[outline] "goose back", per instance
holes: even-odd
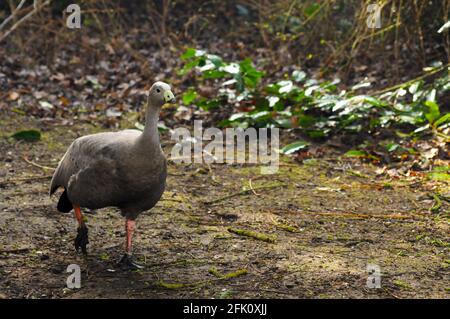
[[[70,146],[60,162],[51,182],[50,193],[54,193],[57,188],[61,186],[66,189],[69,200],[74,204],[84,207],[95,209],[110,206],[116,206],[120,208],[124,216],[135,217],[142,211],[152,208],[164,193],[167,166],[165,158],[159,143],[142,143],[142,132],[135,130],[125,130],[118,132],[109,132],[89,135],[76,139]]]

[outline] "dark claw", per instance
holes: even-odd
[[[78,227],[77,232],[77,237],[76,237],[74,242],[75,246],[75,248],[78,252],[81,247],[81,249],[83,254],[87,255],[87,251],[86,247],[89,242],[88,237],[88,228],[85,226],[80,226],[82,227]]]
[[[133,270],[144,269],[144,266],[141,265],[137,263],[133,260],[133,257],[128,254],[124,254],[124,255],[119,262],[119,265],[123,268],[127,270]]]

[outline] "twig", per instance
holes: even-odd
[[[26,155],[24,155],[23,158],[25,162],[36,167],[46,170],[56,170],[56,168],[49,167],[38,164],[33,162],[28,159]]]
[[[252,192],[257,196],[259,196],[259,195],[254,189],[252,185],[252,179],[249,179],[249,185]]]
[[[43,7],[48,5],[51,1],[52,0],[47,0],[40,5],[36,5],[35,4],[34,9],[24,16],[18,21],[7,31],[0,36],[0,42],[6,38],[7,37],[24,22],[27,20],[37,12],[41,10]]]
[[[44,179],[48,179],[52,178],[52,175],[45,175],[43,176],[33,176],[24,178],[10,179],[3,182],[0,182],[0,184],[13,184],[19,182],[24,182],[28,181]]]
[[[438,136],[444,139],[445,142],[450,142],[450,136],[444,134],[440,132],[439,133],[436,129],[432,131]]]
[[[431,196],[434,200],[434,203],[433,206],[428,210],[433,213],[438,213],[442,205],[442,201],[440,199],[438,194],[431,194]]]
[[[185,174],[181,173],[168,173],[169,176],[185,176]]]
[[[337,217],[350,218],[358,218],[363,219],[368,218],[389,219],[414,219],[413,216],[405,216],[398,214],[379,215],[369,214],[365,214],[346,212],[300,212],[300,211],[296,213],[303,213],[311,215],[333,216]]]
[[[6,24],[16,16],[17,11],[19,11],[22,7],[26,0],[21,0],[21,1],[16,8],[16,9],[13,10],[10,16],[3,21],[0,25],[0,30],[2,30]]]
[[[1,249],[0,252],[5,253],[16,253],[27,252],[34,248],[32,247],[20,247],[18,248],[11,248]]]
[[[259,293],[263,291],[263,292],[267,292],[272,293],[285,295],[290,296],[296,295],[294,293],[288,292],[284,292],[279,290],[269,289],[264,289],[260,288],[256,289],[248,289],[250,288],[242,289],[233,287],[233,291],[246,292],[254,292]],[[307,290],[311,293],[313,293],[309,290]],[[295,297],[298,298],[298,296]]]
[[[161,280],[157,281],[155,285],[168,289],[195,289],[208,284],[211,284],[227,280],[245,275],[249,274],[248,273],[247,269],[238,269],[238,270],[221,276],[214,279],[210,279],[202,280],[197,282],[189,283],[168,283]],[[216,274],[209,272],[214,275]]]
[[[250,192],[252,192],[252,189],[247,189],[241,191],[224,196],[210,201],[203,201],[203,204],[209,205],[210,204],[216,203],[222,201],[236,196],[248,194]],[[270,185],[257,187],[253,188],[253,191],[263,189],[267,189],[276,188],[284,186],[288,186],[287,185],[286,183],[279,183],[281,184]]]
[[[230,232],[240,236],[244,236],[254,238],[254,239],[270,243],[274,243],[276,242],[276,238],[274,236],[270,236],[265,234],[243,229],[238,229],[231,227],[230,226],[227,230]]]
[[[378,91],[372,93],[372,95],[380,95],[387,92],[395,90],[401,88],[430,76],[441,71],[450,66],[450,63],[447,64],[442,66],[431,71],[406,82],[395,85]]]

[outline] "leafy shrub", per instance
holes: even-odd
[[[450,79],[447,66],[436,65],[427,71],[432,73],[445,72],[432,83],[426,84],[423,80],[411,81],[379,94],[371,95],[357,94],[358,89],[371,85],[368,83],[358,84],[348,91],[338,89],[339,79],[328,81],[320,81],[309,77],[303,70],[295,70],[290,77],[264,86],[259,85],[265,73],[256,70],[249,58],[239,62],[226,62],[219,56],[190,48],[180,57],[185,63],[179,74],[184,75],[194,69],[200,81],[213,80],[218,89],[216,97],[208,98],[191,88],[182,96],[185,105],[193,104],[205,110],[211,110],[220,105],[234,107],[232,116],[218,124],[222,126],[257,127],[278,127],[291,129],[300,128],[312,138],[323,138],[339,132],[357,132],[372,131],[376,128],[394,126],[409,126],[415,129],[413,133],[418,133],[430,129],[436,132],[450,125],[450,114],[442,114],[436,98],[441,95],[450,90]]]

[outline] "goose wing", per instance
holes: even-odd
[[[50,194],[54,193],[58,187],[63,187],[67,190],[69,198],[71,202],[84,207],[97,208],[116,205],[120,200],[121,196],[120,187],[121,183],[126,177],[126,167],[125,163],[134,141],[140,133],[134,130],[125,130],[127,131],[102,133],[90,135],[78,138],[72,143],[61,160],[52,178],[50,189]]]

